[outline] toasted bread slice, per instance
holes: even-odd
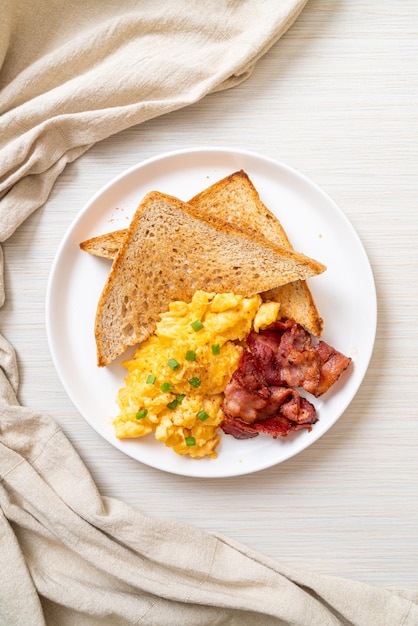
[[[288,248],[292,248],[286,233],[280,222],[267,208],[261,200],[257,191],[249,177],[244,171],[240,170],[220,180],[192,198],[188,203],[225,222],[237,229],[254,232],[262,235],[268,240],[278,245]],[[314,335],[320,338],[323,328],[323,321],[319,314],[306,281],[295,281],[263,294],[263,299],[281,302],[281,314],[285,317],[294,319]],[[82,242],[79,247],[85,251],[95,255],[110,259],[114,259],[129,229],[123,229],[97,236]]]
[[[291,244],[283,227],[280,222],[261,200],[255,187],[249,177],[244,171],[240,170],[214,184],[192,198],[189,203],[221,219],[239,229],[261,234],[269,241],[277,245],[292,249]],[[294,320],[303,326],[315,336],[320,337],[323,329],[323,321],[318,312],[313,298],[306,281],[294,281],[262,294],[263,299],[280,302],[280,312],[282,316]]]
[[[237,231],[224,222],[206,214],[174,197],[158,192],[151,192],[143,199],[134,216],[118,254],[113,263],[98,304],[95,325],[98,366],[106,366],[129,347],[147,339],[153,332],[160,313],[167,310],[170,302],[176,300],[190,301],[196,290],[237,293],[248,296],[294,281],[322,273],[326,269],[322,264],[292,250],[275,245],[260,237]]]
[[[240,170],[215,183],[192,198],[188,203],[224,221],[233,227],[242,231],[249,231],[260,234],[268,240],[278,245],[290,248],[291,244],[277,217],[263,204],[255,187],[249,177],[244,171]]]

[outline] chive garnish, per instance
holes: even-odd
[[[153,375],[148,375],[147,380],[146,378],[146,383],[149,384],[154,384],[156,381],[156,377]]]
[[[197,417],[202,421],[206,421],[210,416],[203,410],[201,410],[201,411],[197,413]]]
[[[168,361],[168,365],[173,371],[177,371],[180,367],[180,363],[175,359],[174,358],[170,358]]]
[[[160,385],[160,390],[163,392],[167,392],[172,391],[173,387],[170,383],[166,382],[165,382]]]
[[[185,357],[187,361],[195,361],[197,356],[195,351],[189,350],[186,353]]]
[[[148,411],[147,409],[143,409],[139,411],[138,411],[136,415],[136,419],[142,419],[146,417],[148,413]]]
[[[185,396],[185,394],[179,394],[174,400],[167,404],[167,407],[171,409],[171,410],[175,410],[180,403],[181,405],[181,403]]]
[[[186,437],[185,440],[186,446],[192,446],[196,445],[196,442],[194,437]]]
[[[189,379],[188,382],[192,387],[196,388],[200,387],[201,383],[201,380],[197,377],[193,377]]]
[[[213,344],[211,348],[213,356],[214,355],[219,355],[220,353],[220,345],[218,344]]]
[[[203,329],[204,326],[200,319],[198,319],[191,323],[191,326],[195,332],[197,332],[202,329]]]

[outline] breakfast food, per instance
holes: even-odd
[[[258,332],[252,330],[246,338],[244,351],[240,358],[238,366],[224,391],[222,431],[240,439],[252,438],[263,432],[276,438],[286,436],[293,431],[311,427],[317,420],[316,409],[310,401],[300,395],[296,388],[300,388],[317,398],[330,389],[350,363],[351,359],[323,341],[314,343],[310,334],[293,320],[274,322]]]
[[[129,347],[146,340],[154,331],[159,314],[167,309],[170,302],[177,300],[189,301],[196,291],[203,289],[220,293],[232,292],[245,296],[250,296],[299,279],[303,279],[322,273],[325,269],[324,265],[304,255],[268,242],[258,235],[236,230],[224,222],[204,213],[174,197],[155,191],[146,195],[137,210],[111,269],[98,304],[95,326],[98,366],[106,366]]]
[[[207,216],[213,216],[236,229],[259,235],[274,244],[288,248],[292,248],[285,231],[280,222],[263,203],[254,185],[246,172],[239,170],[213,184],[186,202],[195,207]],[[261,294],[264,300],[280,302],[283,316],[296,321],[315,336],[320,337],[323,329],[323,321],[319,314],[307,284],[305,280],[297,280],[274,288],[269,292]],[[79,247],[88,253],[113,260],[116,256],[129,229],[121,229],[96,236],[82,242]]]
[[[128,373],[117,397],[119,411],[112,424],[119,439],[143,437],[150,434],[178,454],[197,459],[205,457],[215,458],[222,433],[240,439],[249,439],[264,433],[276,439],[302,429],[310,431],[318,419],[315,406],[301,392],[317,397],[326,392],[349,366],[352,360],[320,339],[323,324],[305,280],[326,270],[323,264],[293,249],[281,224],[261,201],[254,186],[245,172],[239,171],[217,182],[187,202],[155,190],[145,195],[135,213],[129,227],[86,240],[79,245],[83,251],[114,260],[96,310],[95,333],[98,367],[107,366],[130,346],[137,346],[133,357],[122,362]]]
[[[324,342],[313,343],[311,337],[301,326],[290,320],[280,322],[280,305],[276,302],[265,303],[258,294],[247,298],[233,293],[217,294],[197,291],[190,303],[181,301],[170,303],[168,311],[161,315],[154,334],[137,348],[133,357],[123,363],[128,372],[124,386],[118,392],[119,413],[113,422],[117,438],[139,438],[153,433],[155,438],[178,454],[197,459],[205,457],[216,458],[221,432],[239,439],[249,439],[265,433],[276,439],[302,429],[310,430],[318,419],[314,405],[297,391],[297,386],[317,397],[328,390],[350,363],[349,359]]]
[[[264,328],[277,318],[279,307],[278,302],[271,306],[263,302],[259,294],[247,298],[233,293],[218,294],[197,291],[190,302],[178,301],[170,303],[168,310],[161,315],[153,335],[136,349],[134,356],[123,364],[128,372],[124,387],[120,389],[118,396],[119,414],[113,422],[117,438],[140,437],[153,432],[156,438],[179,454],[187,454],[194,458],[215,457],[220,438],[220,426],[224,417],[222,409],[223,392],[238,366],[243,350],[241,343],[254,327]]]

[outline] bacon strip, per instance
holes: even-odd
[[[279,437],[286,437],[290,432],[299,430],[303,428],[311,429],[311,425],[295,424],[279,415],[249,424],[237,419],[226,415],[222,425],[222,429],[225,433],[233,436],[237,439],[243,439],[254,438],[260,433],[264,433],[269,435],[275,439]]]
[[[286,436],[292,431],[304,428],[311,430],[311,425],[317,421],[316,410],[310,402],[300,396],[297,391],[289,387],[268,385],[250,353],[246,351],[241,356],[238,368],[232,377],[225,390],[223,409],[225,416],[222,426],[223,431],[239,439],[251,438],[257,436],[261,432],[265,432],[275,438]]]
[[[272,385],[286,385],[292,387],[301,387],[316,397],[318,397],[327,391],[338,379],[351,362],[351,358],[347,357],[322,341],[314,345],[310,334],[298,324],[290,319],[286,323],[276,322],[267,329],[258,333],[252,331],[247,339],[248,347],[256,362],[257,367],[263,375],[268,383]]]
[[[336,350],[321,340],[317,345],[316,348],[321,361],[320,378],[316,392],[317,397],[326,392],[338,379],[343,371],[347,368],[351,361],[352,360]]]
[[[267,329],[259,332],[251,332],[247,338],[248,349],[242,353],[237,369],[225,390],[223,408],[225,417],[222,426],[223,431],[239,439],[252,438],[263,432],[275,438],[287,436],[290,432],[304,428],[309,430],[318,419],[315,408],[307,399],[300,396],[294,387],[301,387],[316,397],[326,392],[337,380],[352,360],[322,341],[314,345],[310,334],[293,320],[286,321],[276,322]]]

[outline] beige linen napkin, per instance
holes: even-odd
[[[0,241],[6,239],[23,219],[46,200],[54,182],[67,163],[73,161],[96,142],[128,127],[195,102],[211,92],[232,87],[248,77],[257,61],[294,21],[308,0],[122,0],[2,0],[0,23],[0,190]]]
[[[0,374],[1,429],[0,442],[0,626],[93,626],[97,625],[196,626],[335,626],[345,624],[360,626],[410,626],[418,624],[418,594],[375,588],[358,582],[291,570],[219,535],[212,535],[179,523],[149,518],[118,500],[100,496],[89,473],[66,437],[52,420],[18,404],[10,381],[16,381],[15,363],[12,349],[3,341],[1,347],[3,369]]]
[[[212,535],[178,523],[151,519],[118,500],[101,497],[88,471],[60,428],[48,417],[18,404],[18,373],[13,349],[0,335],[0,626],[93,626],[97,625],[196,626],[253,626],[305,625],[406,626],[418,623],[418,596],[414,592],[374,588],[357,582],[290,570],[221,536]],[[247,78],[258,58],[283,34],[300,12],[306,0],[176,1],[134,0],[2,0],[0,24],[0,240],[6,240],[30,213],[44,203],[58,174],[95,142],[127,127],[191,103],[216,90],[228,88]]]

